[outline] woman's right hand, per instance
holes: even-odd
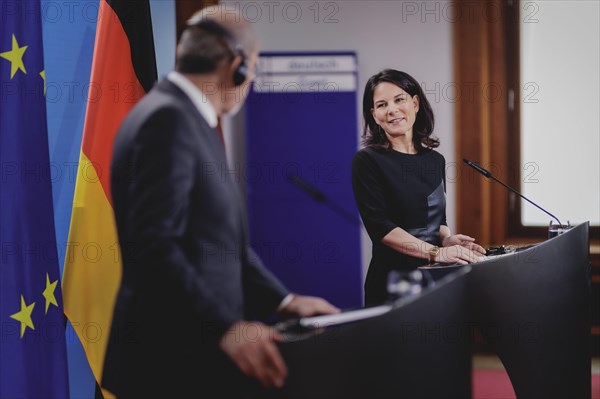
[[[475,263],[480,261],[482,256],[479,252],[473,251],[463,246],[459,245],[452,245],[447,247],[441,247],[439,253],[435,256],[435,261],[440,263],[451,264],[455,263],[463,265],[470,263]]]

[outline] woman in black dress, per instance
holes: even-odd
[[[384,303],[388,297],[386,288],[388,273],[392,270],[409,270],[431,263],[455,263],[464,264],[477,262],[486,252],[471,236],[451,233],[446,221],[445,174],[445,158],[433,148],[439,147],[439,140],[432,136],[434,121],[432,109],[417,81],[405,72],[387,69],[371,77],[366,85],[363,100],[363,113],[365,124],[363,135],[364,148],[355,155],[352,166],[352,181],[355,199],[362,219],[373,244],[372,258],[365,283],[365,304],[369,306]]]

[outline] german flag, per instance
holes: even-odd
[[[120,123],[138,100],[146,94],[157,79],[156,63],[149,2],[145,0],[100,0],[97,28],[81,150],[76,183],[63,277],[64,310],[83,346],[96,381],[100,383],[109,334],[113,308],[121,277],[121,259],[110,191],[110,172],[113,144]],[[108,392],[104,392],[105,397],[110,396]]]

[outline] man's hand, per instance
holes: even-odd
[[[233,361],[244,374],[257,379],[266,387],[282,387],[288,372],[287,368],[275,343],[280,342],[284,339],[278,331],[259,322],[240,321],[234,324],[223,336],[220,341],[220,347]]]
[[[324,314],[332,314],[339,313],[340,309],[332,305],[328,302],[321,298],[308,296],[302,296],[294,294],[293,298],[284,308],[280,309],[280,312],[285,313],[291,313],[303,317]]]

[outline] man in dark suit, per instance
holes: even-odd
[[[245,211],[235,182],[224,169],[227,165],[223,145],[216,130],[218,117],[239,107],[245,99],[258,56],[256,38],[250,26],[239,13],[233,14],[231,9],[214,7],[203,10],[192,17],[178,44],[176,68],[138,103],[124,121],[116,138],[113,157],[111,187],[120,245],[123,253],[123,277],[116,304],[103,375],[103,386],[120,397],[209,397],[246,395],[254,384],[269,387],[283,385],[287,371],[276,344],[282,337],[275,329],[256,321],[276,311],[304,316],[339,312],[337,308],[322,299],[292,294],[268,272],[248,245]]]

